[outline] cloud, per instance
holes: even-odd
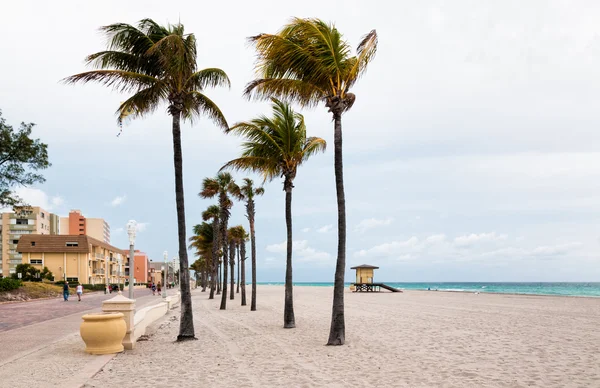
[[[322,262],[331,259],[331,255],[328,253],[323,251],[319,251],[309,246],[308,240],[295,240],[292,244],[292,251],[294,255],[294,261],[303,262]],[[286,253],[287,249],[287,242],[285,241],[278,244],[267,245],[266,250],[273,253]]]
[[[435,234],[437,235],[432,235],[426,238],[425,242],[429,244],[437,244],[442,243],[446,241],[446,235],[444,234]]]
[[[144,232],[150,224],[151,223],[147,223],[137,222],[136,227],[136,231],[139,232]]]
[[[110,203],[110,206],[115,207],[119,206],[125,202],[127,197],[124,195],[122,196],[118,196],[113,199]]]
[[[311,228],[306,227],[308,228],[303,228],[301,231],[305,233],[310,232]]]
[[[355,227],[355,230],[360,233],[363,233],[370,229],[380,226],[384,226],[389,225],[393,222],[393,218],[389,217],[385,219],[378,219],[374,218],[364,219]]]
[[[476,244],[486,243],[505,240],[506,240],[507,236],[506,234],[498,235],[494,232],[491,233],[472,234],[456,237],[454,241],[455,246],[460,247],[469,247]]]
[[[562,256],[567,254],[574,250],[581,248],[583,244],[578,242],[568,243],[559,245],[549,246],[540,246],[534,249],[531,253],[532,256],[548,257],[551,256]]]
[[[55,211],[63,205],[65,201],[61,196],[50,196],[46,194],[43,190],[35,188],[27,187],[18,187],[14,192],[15,194],[31,206],[36,206],[40,207],[45,210],[50,211]],[[8,208],[4,209],[0,209],[1,212],[8,211],[12,211],[12,208]]]
[[[395,241],[378,245],[366,250],[360,250],[353,255],[356,257],[388,257],[395,256],[399,257],[410,258],[410,253],[420,250],[419,239],[414,236],[404,241]]]
[[[327,233],[331,231],[333,226],[334,225],[329,224],[317,229],[317,232],[322,233]]]

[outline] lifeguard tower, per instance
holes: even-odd
[[[402,291],[382,283],[375,283],[373,279],[374,279],[374,270],[380,267],[365,264],[357,266],[350,268],[356,270],[356,282],[351,286],[355,286],[353,292],[379,292],[383,288],[388,290],[392,292],[402,292]]]

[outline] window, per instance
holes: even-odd
[[[66,242],[66,246],[69,247],[76,247],[78,246],[78,242]]]
[[[79,283],[78,282],[78,277],[68,277],[65,279],[69,282]]]
[[[42,264],[42,259],[30,259],[30,264]]]
[[[41,218],[45,218],[45,216],[43,212],[41,212]]]
[[[35,246],[36,245],[35,241],[32,241],[31,244],[31,246]]]
[[[19,240],[18,239],[14,239],[13,241],[12,239],[12,244],[18,244]]]
[[[26,219],[17,219],[16,222],[17,225],[28,225],[28,220]]]

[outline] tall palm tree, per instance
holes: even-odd
[[[241,156],[225,164],[222,169],[232,168],[238,170],[247,170],[261,173],[266,181],[280,177],[284,177],[283,188],[286,194],[285,208],[287,232],[287,249],[284,316],[284,328],[295,328],[295,322],[293,303],[292,264],[292,218],[291,209],[293,182],[296,176],[298,167],[316,153],[325,151],[326,141],[317,137],[307,137],[304,118],[300,113],[295,113],[288,104],[273,98],[272,102],[273,116],[269,118],[264,115],[250,121],[237,123],[227,131],[243,136],[246,140],[242,145],[243,151]]]
[[[237,242],[238,240],[235,234],[235,229],[232,227],[228,229],[229,254],[229,263],[231,271],[230,276],[230,299],[234,301],[235,289],[234,287],[235,283],[235,270],[234,272],[235,265],[235,261]]]
[[[241,306],[246,306],[246,291],[245,287],[246,283],[245,277],[246,271],[245,265],[246,255],[246,242],[250,239],[248,234],[242,225],[237,225],[239,226],[234,227],[237,241],[238,251],[238,267],[241,272],[241,276],[238,280],[241,290]]]
[[[212,250],[211,254],[213,259],[212,261],[211,274],[211,287],[209,297],[209,299],[214,299],[215,287],[218,295],[220,290],[217,286],[218,285],[216,281],[218,268],[219,247],[219,215],[220,211],[219,206],[215,205],[211,205],[202,213],[202,217],[204,221],[211,221],[213,232],[213,239]]]
[[[221,257],[223,262],[223,278],[222,295],[220,309],[225,311],[226,307],[227,277],[228,238],[227,233],[228,222],[230,214],[230,209],[233,205],[229,195],[240,190],[230,173],[226,172],[219,172],[215,178],[204,178],[202,190],[199,194],[202,198],[209,198],[218,197],[219,209],[219,223],[220,235],[219,237]]]
[[[193,231],[194,235],[190,237],[190,248],[195,250],[195,255],[201,258],[200,263],[197,259],[198,264],[202,264],[201,270],[202,274],[202,293],[206,290],[206,280],[208,269],[213,267],[213,244],[214,237],[212,225],[204,222],[202,224],[198,224],[193,227]],[[195,268],[196,271],[199,271]]]
[[[306,19],[294,18],[276,34],[263,34],[250,38],[257,50],[257,62],[258,78],[247,85],[245,91],[246,96],[262,99],[275,97],[298,103],[304,107],[317,106],[321,101],[332,115],[334,123],[334,164],[338,211],[338,249],[335,276],[332,316],[328,345],[342,345],[345,340],[344,295],[344,280],[346,249],[346,218],[343,176],[342,139],[342,115],[352,107],[355,101],[355,95],[349,91],[366,70],[376,53],[378,40],[376,31],[372,30],[363,37],[357,48],[356,56],[351,56],[351,48],[334,25],[315,19]]]
[[[181,131],[180,125],[182,118],[191,122],[203,115],[208,116],[220,128],[229,128],[224,116],[216,104],[203,93],[207,87],[230,86],[230,81],[222,69],[212,68],[197,70],[197,59],[196,40],[194,34],[185,34],[183,25],[179,23],[165,27],[159,25],[150,18],[139,21],[138,27],[123,23],[118,23],[100,28],[108,39],[108,49],[91,55],[86,58],[86,63],[98,69],[67,77],[64,81],[68,83],[80,83],[95,82],[132,95],[121,104],[118,110],[120,123],[124,117],[132,118],[143,117],[153,112],[163,103],[167,103],[167,111],[172,117],[172,128],[178,237],[181,280],[181,314],[179,334],[176,340],[181,341],[195,338],[186,245],[186,230],[182,166]]]
[[[244,178],[243,183],[240,187],[240,191],[236,195],[237,199],[241,201],[246,201],[246,216],[249,222],[251,246],[252,283],[251,311],[256,311],[256,250],[255,227],[255,205],[254,198],[264,194],[264,188],[262,187],[255,188],[253,181],[249,178]],[[245,292],[244,289],[242,298],[245,303]],[[242,260],[245,258],[242,254]],[[245,277],[244,273],[241,275]]]

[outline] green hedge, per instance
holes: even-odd
[[[104,284],[82,284],[83,288],[87,290],[98,291],[104,291],[106,287],[106,285]]]
[[[22,286],[22,281],[17,279],[7,278],[1,278],[0,281],[0,291],[9,291],[17,289]]]

